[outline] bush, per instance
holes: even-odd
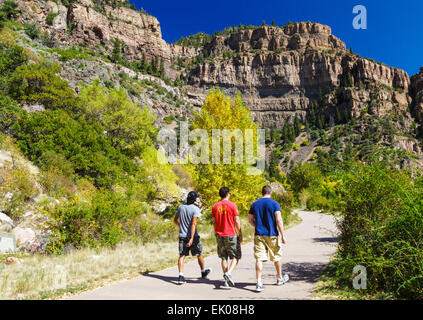
[[[19,145],[24,154],[37,164],[41,166],[45,166],[45,154],[47,151],[63,155],[68,161],[72,162],[76,173],[83,177],[91,178],[97,187],[110,187],[115,183],[122,180],[126,172],[134,174],[138,169],[136,164],[111,146],[109,142],[103,135],[103,128],[98,125],[90,125],[85,121],[80,119],[76,120],[71,118],[68,113],[63,110],[57,110],[53,111],[46,111],[42,113],[32,113],[16,122],[11,128],[13,131]]]
[[[40,36],[40,31],[36,24],[32,24],[26,23],[24,26],[25,33],[32,39],[38,39]]]
[[[369,292],[383,291],[400,298],[423,299],[423,188],[419,179],[413,180],[406,171],[393,171],[381,163],[364,165],[360,164],[355,165],[346,177],[345,185],[348,186],[345,196],[346,203],[343,212],[343,218],[339,224],[340,235],[335,274],[343,285],[350,285],[353,267],[360,264],[367,268],[368,282],[368,288]]]
[[[22,47],[15,45],[7,46],[0,41],[0,76],[8,77],[12,73],[20,66],[27,63],[29,60]]]
[[[25,65],[18,67],[9,78],[9,95],[20,103],[40,103],[49,109],[56,109],[60,108],[69,109],[75,109],[77,105],[77,100],[73,90],[69,87],[69,83],[55,74],[61,72],[61,68],[59,65],[47,62],[40,62],[42,63]]]
[[[291,186],[293,191],[298,195],[302,190],[310,187],[314,185],[318,185],[322,178],[321,173],[317,166],[313,163],[298,163],[291,169],[287,176],[287,181]]]
[[[156,138],[157,131],[154,126],[154,117],[146,107],[142,108],[131,102],[123,89],[111,89],[108,91],[101,85],[98,79],[93,84],[82,89],[79,97],[81,101],[82,109],[86,120],[91,123],[101,123],[106,133],[107,138],[110,140],[112,145],[126,155],[132,158],[140,157],[146,146],[151,146]]]
[[[54,20],[58,15],[60,13],[56,12],[50,11],[47,16],[46,19],[46,23],[49,25],[53,25]]]
[[[26,112],[22,109],[16,106],[15,102],[7,96],[0,96],[0,131],[6,133],[10,133],[10,129],[13,124],[19,119],[23,117]]]
[[[126,195],[116,192],[112,192],[105,190],[100,190],[94,194],[92,198],[87,201],[81,201],[77,196],[69,201],[59,205],[49,206],[44,209],[47,214],[51,217],[50,229],[53,233],[51,240],[46,249],[52,253],[62,253],[65,247],[72,244],[76,247],[106,245],[115,245],[122,239],[125,234],[123,226],[126,220],[140,213],[139,208],[134,201],[128,201]]]
[[[1,29],[4,25],[4,21],[5,23],[6,21],[17,17],[19,13],[18,8],[18,6],[16,2],[11,0],[5,0],[2,7],[0,9],[0,27]]]

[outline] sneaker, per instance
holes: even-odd
[[[264,291],[264,287],[263,284],[257,284],[256,287],[256,292],[260,292]]]
[[[235,287],[235,284],[231,276],[227,271],[224,275],[224,278],[228,283],[231,287]]]
[[[205,268],[204,272],[201,273],[202,280],[203,279],[207,279],[207,276],[211,273],[212,269],[210,268],[206,269]]]
[[[277,281],[276,285],[278,285],[279,286],[284,284],[289,281],[289,277],[288,274],[284,274],[286,275],[283,275],[282,279],[277,279]]]
[[[183,277],[185,276],[179,275],[178,282],[179,285],[185,284],[186,282],[185,278]]]
[[[221,287],[225,289],[230,289],[230,287],[227,281],[225,279],[224,283],[225,284]]]

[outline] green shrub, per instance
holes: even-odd
[[[84,87],[81,91],[79,97],[81,101],[83,113],[87,121],[91,123],[101,123],[106,133],[107,138],[110,140],[112,145],[123,153],[132,158],[139,157],[144,150],[146,146],[151,146],[155,140],[157,132],[154,126],[154,117],[146,107],[142,108],[131,102],[123,89],[111,89],[108,91],[100,85],[99,79],[90,86]]]
[[[346,177],[345,207],[343,211],[343,218],[339,224],[340,235],[335,274],[343,285],[351,285],[353,266],[362,265],[367,268],[368,284],[368,290],[372,292],[383,291],[399,298],[423,299],[423,189],[420,181],[411,179],[409,173],[405,171],[393,171],[382,163],[364,165],[360,164],[355,165]]]
[[[10,133],[10,129],[13,124],[19,119],[23,117],[26,112],[22,109],[16,106],[16,104],[13,100],[6,96],[0,96],[0,132]]]
[[[28,56],[24,52],[22,47],[18,46],[7,46],[0,41],[0,76],[8,77],[12,73],[20,66],[28,62]]]
[[[48,252],[60,254],[66,246],[72,245],[78,248],[85,246],[113,246],[124,239],[129,238],[143,242],[149,242],[159,239],[168,239],[176,236],[176,229],[171,221],[164,221],[159,217],[151,214],[149,206],[144,202],[134,201],[128,193],[116,191],[99,190],[88,199],[82,199],[75,197],[68,202],[53,206],[45,206],[44,211],[51,217],[50,226],[53,234],[50,242],[47,247]]]
[[[120,180],[125,176],[125,172],[134,173],[137,171],[137,165],[113,148],[103,134],[103,128],[98,125],[91,125],[82,119],[77,120],[73,119],[63,110],[56,110],[54,111],[46,111],[42,113],[32,113],[16,122],[12,127],[12,129],[19,145],[24,154],[37,164],[43,167],[44,156],[47,151],[63,155],[68,161],[72,162],[76,173],[83,177],[90,177],[94,182],[96,186],[108,187]]]
[[[40,103],[49,109],[56,109],[60,108],[71,109],[75,109],[77,105],[77,100],[74,91],[69,87],[69,83],[55,74],[61,72],[61,68],[59,65],[47,62],[40,62],[42,63],[25,65],[18,67],[9,78],[9,95],[20,103]]]
[[[18,6],[16,2],[11,0],[5,0],[2,7],[0,9],[0,28],[2,28],[7,20],[9,20],[13,19],[17,17],[19,13],[18,8]]]
[[[314,185],[318,185],[322,177],[321,173],[317,166],[313,163],[297,163],[290,171],[287,176],[287,181],[291,186],[293,191],[298,195],[302,190]]]
[[[40,31],[36,24],[34,24],[26,23],[25,25],[24,23],[24,28],[25,32],[30,38],[34,40],[34,39],[38,39],[40,36]]]
[[[53,25],[54,19],[60,14],[57,12],[50,11],[47,16],[46,19],[46,23],[49,25]]]

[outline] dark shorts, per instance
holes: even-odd
[[[216,235],[217,245],[217,250],[219,258],[226,260],[229,258],[230,259],[237,259],[237,260],[241,259],[241,247],[238,236],[222,236]]]
[[[199,237],[194,237],[192,245],[189,247],[186,246],[188,243],[190,239],[188,238],[179,238],[179,252],[180,256],[189,256],[190,251],[192,256],[200,256],[202,253],[202,246]]]

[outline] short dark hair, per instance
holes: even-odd
[[[196,199],[200,196],[194,191],[192,191],[188,193],[187,198],[187,203],[189,204],[191,204],[195,203]]]
[[[265,195],[270,195],[272,192],[272,190],[270,186],[268,185],[267,185],[263,187],[262,189],[262,193],[263,197]]]
[[[225,187],[222,187],[221,189],[220,187],[219,194],[222,199],[225,198],[226,198],[230,191],[229,188]]]

